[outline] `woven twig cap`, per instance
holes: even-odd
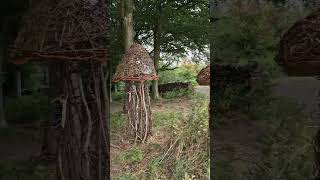
[[[279,50],[275,60],[278,64],[282,66],[288,74],[297,75],[307,75],[320,74],[319,67],[320,69],[320,33],[319,29],[320,25],[320,8],[318,10],[312,13],[303,19],[295,23],[282,37],[279,46]]]
[[[204,68],[198,73],[197,78],[198,79],[196,79],[199,85],[210,85],[210,65],[208,65],[208,66]]]
[[[116,73],[115,73],[113,78],[113,82],[124,81],[139,81],[154,80],[158,79],[154,65],[153,61],[146,50],[142,45],[135,43],[127,50],[127,51],[119,65],[118,65]]]
[[[109,46],[110,36],[109,34],[108,1],[100,0],[39,0],[33,3],[22,19],[21,26],[14,44],[9,49],[10,60],[14,62],[19,61],[24,62],[24,60],[78,60],[99,60],[104,61],[109,57],[107,57]]]

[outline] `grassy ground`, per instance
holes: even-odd
[[[111,134],[111,141],[112,145],[111,150],[112,162],[111,171],[112,179],[118,180],[133,179],[195,179],[208,179],[208,161],[209,157],[207,147],[208,138],[207,134],[208,120],[208,113],[207,108],[208,104],[202,105],[204,108],[200,109],[199,101],[206,102],[207,97],[184,96],[176,98],[171,94],[168,99],[162,99],[152,103],[153,131],[153,135],[147,143],[135,145],[129,143],[125,140],[126,118],[118,112],[121,110],[121,103],[115,101],[112,109]],[[199,141],[191,142],[192,136]],[[203,122],[198,124],[197,120]],[[196,130],[199,134],[192,132]],[[189,124],[185,123],[189,120]],[[197,122],[194,124],[191,122]]]

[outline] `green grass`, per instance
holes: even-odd
[[[153,115],[154,119],[153,120],[153,124],[155,128],[160,127],[164,127],[171,126],[175,124],[183,118],[183,114],[182,112],[172,111],[164,111],[162,112],[155,112]]]
[[[140,180],[132,174],[131,173],[127,173],[116,177],[112,177],[113,180]]]
[[[126,120],[125,114],[124,116],[121,112],[118,113],[112,113],[110,117],[111,123],[110,122],[111,130],[114,131],[120,131],[124,129],[125,128]]]
[[[163,167],[162,164],[163,166],[163,161],[162,161],[164,157],[165,156],[161,155],[159,156],[158,156],[154,158],[149,162],[148,167],[148,176],[150,177],[154,177],[152,178],[158,177],[161,173],[161,171]]]
[[[111,97],[112,95],[112,100],[115,101],[122,101],[124,97],[124,92],[123,91],[119,91],[116,93],[112,93]]]
[[[132,148],[131,148],[127,150],[120,153],[116,160],[119,162],[126,164],[138,163],[143,160],[144,156],[144,152],[140,149],[138,147],[134,147]]]

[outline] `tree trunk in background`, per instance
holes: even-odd
[[[2,66],[4,62],[5,59],[4,54],[5,45],[4,40],[5,42],[6,24],[6,20],[4,17],[4,22],[1,28],[0,37],[0,128],[6,128],[7,126],[7,124],[4,113],[4,101],[3,90],[4,74],[2,71]]]
[[[21,97],[22,93],[21,82],[21,71],[20,70],[16,70],[15,77],[16,75],[16,97]]]
[[[153,31],[154,35],[154,63],[157,74],[158,74],[159,65],[160,57],[160,42],[161,34],[160,17],[161,9],[161,5],[159,2],[158,12],[159,10],[157,17],[156,23]],[[154,80],[153,82],[152,80],[152,99],[159,99],[160,97],[158,89],[158,80]]]
[[[122,28],[123,34],[123,41],[125,50],[124,54],[130,48],[134,41],[135,33],[133,26],[133,13],[134,7],[133,0],[122,0],[121,7]],[[127,110],[127,106],[128,102],[127,103],[128,97],[127,99],[127,94],[125,94],[123,108],[123,110],[124,114]],[[131,84],[127,83],[125,85],[125,91],[126,93],[129,88],[130,90],[130,85]]]
[[[42,155],[46,158],[55,157],[57,152],[58,141],[57,136],[58,138],[57,124],[58,126],[59,121],[61,121],[61,105],[59,108],[59,103],[51,102],[51,101],[59,95],[59,90],[61,94],[61,90],[57,89],[57,86],[56,86],[58,82],[61,78],[59,72],[62,72],[61,67],[59,67],[59,63],[53,62],[49,63],[48,64],[48,74],[49,93],[48,91],[49,100],[48,104],[49,110],[49,116],[46,122],[44,129],[44,136],[42,148]]]

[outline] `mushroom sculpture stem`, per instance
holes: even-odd
[[[128,134],[130,139],[134,138],[134,142],[142,143],[146,142],[148,138],[151,134],[152,125],[151,114],[150,101],[149,90],[147,86],[145,86],[145,81],[150,80],[154,80],[158,78],[155,71],[154,64],[148,53],[143,46],[135,43],[129,48],[121,62],[118,66],[115,74],[113,78],[113,82],[121,81],[125,81],[128,85],[126,89],[127,98],[125,102],[127,103],[126,109],[125,111],[127,116],[128,122]]]

